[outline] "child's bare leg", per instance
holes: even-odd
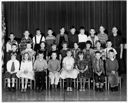
[[[24,89],[24,78],[22,78],[21,81],[22,85],[22,89]]]
[[[103,85],[105,84],[101,83],[100,86],[100,88],[103,88]]]
[[[82,78],[80,78],[80,91],[81,91],[83,86],[82,85]]]
[[[10,87],[10,78],[7,79],[8,85],[9,89]]]
[[[96,83],[96,87],[99,88],[99,83]]]
[[[25,91],[27,89],[28,79],[25,79]]]
[[[15,78],[12,78],[12,87],[16,86],[15,85]]]
[[[85,89],[85,82],[86,78],[83,78],[83,89]]]

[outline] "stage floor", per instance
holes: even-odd
[[[37,102],[44,101],[124,101],[128,100],[125,98],[127,98],[126,93],[127,95],[126,88],[126,76],[124,75],[123,74],[122,87],[121,91],[113,92],[109,91],[99,92],[95,92],[95,91],[91,89],[91,90],[86,89],[86,91],[85,92],[81,92],[75,89],[71,92],[68,92],[62,89],[52,90],[45,90],[42,92],[38,92],[31,90],[29,90],[25,93],[21,93],[19,90],[15,92],[8,92],[4,89],[3,88],[2,95],[2,101],[5,102],[25,102],[32,101],[30,102],[34,101],[33,102],[39,101]]]

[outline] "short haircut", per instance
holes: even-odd
[[[67,42],[63,42],[62,45],[62,47],[65,43],[68,47],[68,43]]]
[[[45,45],[45,42],[43,41],[41,41],[40,46],[43,42]]]
[[[65,30],[65,27],[63,26],[61,26],[60,29],[64,28]]]
[[[75,26],[71,26],[70,29],[75,29]]]
[[[112,52],[114,53],[114,51],[115,50],[111,49],[110,48],[109,53]]]
[[[10,46],[13,47],[11,46],[16,46],[17,48],[17,44],[14,43]]]
[[[39,56],[39,54],[43,54],[43,51],[39,51],[38,54]]]
[[[10,32],[9,37],[11,35],[15,36],[13,32]]]
[[[89,41],[86,41],[86,44],[88,44],[92,45],[91,41],[87,40]]]
[[[53,32],[52,28],[48,28],[48,30],[52,30]]]
[[[99,42],[101,44],[100,40],[98,40],[94,43],[97,44]]]
[[[57,47],[57,44],[55,43],[53,43],[52,46],[56,45]]]
[[[33,43],[30,42],[28,42],[26,43],[31,45]]]
[[[101,54],[101,52],[100,51],[96,51],[95,54],[99,54],[97,53]]]
[[[12,52],[11,55],[12,56],[16,56],[18,54],[16,52]]]
[[[79,55],[84,55],[83,51],[79,51],[78,54]]]
[[[85,28],[86,27],[82,26],[81,25],[80,30],[83,29],[85,30]]]
[[[113,43],[112,42],[111,40],[107,40],[106,43],[109,42]]]
[[[39,27],[38,29],[37,27],[35,31],[40,31]]]
[[[72,54],[71,49],[68,49],[66,53],[71,52]]]
[[[51,54],[51,55],[55,53],[57,56],[57,54],[54,50]]]

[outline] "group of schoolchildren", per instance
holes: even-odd
[[[65,34],[65,29],[63,26],[60,30],[60,32],[57,36],[53,35],[53,31],[52,28],[48,29],[47,36],[42,35],[40,30],[36,28],[36,35],[32,38],[28,35],[31,35],[27,29],[24,33],[24,37],[22,38],[20,43],[19,43],[14,39],[15,37],[13,33],[10,33],[10,37],[9,35],[10,40],[6,43],[6,62],[7,60],[5,77],[7,78],[7,86],[9,91],[12,90],[16,91],[15,90],[15,78],[19,78],[21,81],[21,92],[26,92],[28,86],[28,80],[35,80],[36,82],[36,90],[40,91],[44,90],[45,86],[45,77],[48,76],[52,87],[57,88],[60,79],[62,79],[66,80],[66,90],[68,91],[72,91],[72,80],[77,78],[80,82],[80,86],[79,90],[81,91],[85,91],[85,83],[86,79],[90,78],[95,80],[96,91],[103,91],[104,87],[105,75],[107,75],[109,84],[110,84],[111,90],[113,91],[117,90],[118,84],[118,68],[119,68],[117,59],[116,59],[118,52],[112,46],[112,41],[108,39],[108,35],[104,32],[105,28],[102,26],[100,26],[99,31],[100,31],[96,36],[95,32],[96,33],[95,29],[90,29],[89,33],[91,34],[87,36],[85,33],[85,29],[81,26],[79,34],[76,34],[76,30],[75,27],[71,27],[69,35]],[[115,27],[113,27],[112,32],[117,34],[118,29]]]

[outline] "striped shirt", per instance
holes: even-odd
[[[106,33],[102,34],[100,33],[97,35],[99,39],[102,44],[106,43],[106,42],[108,39],[108,35]]]

